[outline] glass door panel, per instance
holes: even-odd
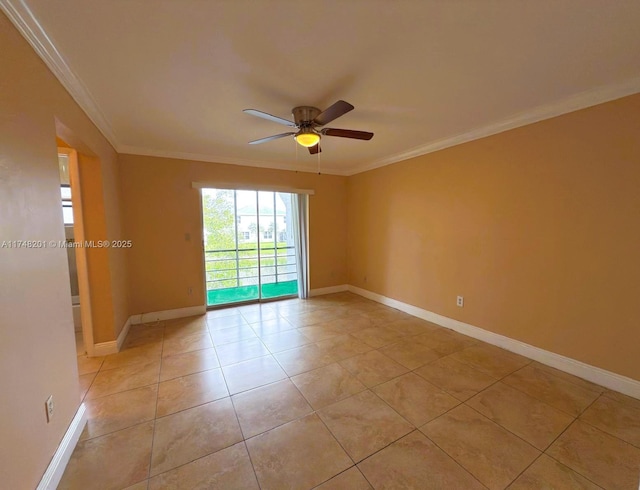
[[[294,235],[291,229],[294,222],[292,215],[292,195],[288,193],[271,192],[265,193],[260,192],[261,212],[260,220],[265,226],[265,232],[261,249],[261,297],[265,299],[291,295],[297,295],[298,291],[296,268],[296,257],[294,241]]]
[[[212,189],[202,189],[204,233],[205,266],[207,297],[207,306],[215,306],[231,303],[255,300],[259,299],[258,274],[257,237],[239,232],[238,213],[241,209],[256,209],[256,192]]]
[[[207,300],[207,306],[214,307],[227,304],[288,296],[297,294],[296,254],[293,234],[290,228],[293,223],[291,212],[292,206],[291,194],[257,191],[202,189]]]

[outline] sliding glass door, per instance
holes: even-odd
[[[296,253],[294,235],[293,194],[277,192],[217,189],[203,188],[202,192],[207,300],[207,306],[212,307],[243,302],[266,300],[297,295],[298,291]]]

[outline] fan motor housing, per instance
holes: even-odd
[[[300,106],[293,108],[292,113],[296,125],[301,126],[309,126],[312,122],[321,112],[318,108],[307,106]]]

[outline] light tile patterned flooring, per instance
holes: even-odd
[[[341,293],[307,300],[294,300],[213,311],[203,316],[132,327],[122,352],[103,358],[78,357],[81,389],[90,418],[60,484],[61,489],[309,489],[498,489],[508,487],[512,489],[637,489],[640,472],[640,402],[583,380],[348,293]]]

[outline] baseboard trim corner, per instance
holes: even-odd
[[[130,324],[135,325],[158,321],[169,320],[193,316],[202,315],[206,313],[206,306],[202,305],[203,306],[194,306],[175,309],[150,312],[130,316]]]
[[[86,405],[81,403],[64,436],[36,489],[37,490],[55,490],[58,485],[85,426],[87,421]]]
[[[635,398],[640,400],[640,381],[549,351],[525,343],[430,311],[348,284],[349,291],[382,304],[395,308],[411,315],[471,337],[499,347],[592,382],[599,385]]]
[[[118,352],[120,351],[129,331],[131,324],[132,317],[129,317],[126,321],[117,339],[117,348]]]
[[[112,341],[103,342],[94,344],[94,356],[97,357],[104,356],[117,353],[119,350],[118,343],[117,339]]]
[[[311,289],[309,292],[309,296],[312,297],[341,292],[348,291],[349,286],[345,284],[340,285],[332,286],[321,288]]]

